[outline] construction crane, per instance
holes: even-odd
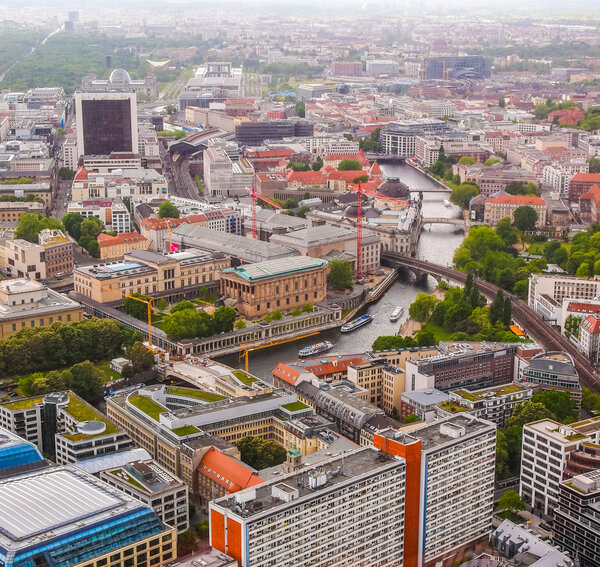
[[[252,199],[252,238],[257,239],[256,209],[257,199],[260,199],[271,205],[278,209],[282,209],[282,206],[278,204],[264,196],[257,194],[255,188],[255,184],[253,184],[252,189],[251,195]]]
[[[269,343],[264,345],[260,345],[255,347],[249,347],[245,344],[239,345],[242,349],[239,354],[239,358],[240,362],[244,359],[244,368],[247,373],[249,369],[249,352],[252,351],[261,349],[302,339],[318,334],[320,332],[316,331],[314,332],[291,338],[275,341],[271,339]]]
[[[148,346],[152,351],[152,307],[151,305],[154,298],[150,297],[147,299],[136,297],[131,293],[125,296],[121,290],[116,290],[109,286],[101,285],[100,288],[104,290],[118,295],[120,299],[124,299],[128,298],[147,304],[148,314],[147,320],[148,322]]]

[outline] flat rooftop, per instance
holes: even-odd
[[[579,422],[569,425],[563,425],[551,419],[545,419],[534,422],[525,425],[528,429],[532,430],[562,445],[571,445],[580,439],[586,437],[582,434],[580,434],[573,428],[577,426],[583,426],[586,422]],[[600,421],[597,426],[600,427]]]
[[[0,320],[6,320],[17,319],[27,317],[64,312],[66,310],[74,310],[82,307],[79,303],[62,294],[51,289],[47,288],[45,292],[46,296],[28,305],[29,309],[22,309],[20,304],[14,306],[5,304],[0,304]],[[40,288],[34,288],[30,285],[36,282],[24,283],[22,288],[20,285],[21,280],[8,280],[5,282],[9,288],[8,295],[15,293],[27,293],[38,292]]]
[[[414,429],[407,433],[400,433],[392,431],[383,433],[387,436],[400,439],[404,443],[409,443],[420,439],[423,451],[438,449],[446,445],[451,445],[474,434],[479,434],[487,431],[492,432],[496,432],[496,426],[489,422],[474,416],[468,413],[463,413]]]
[[[105,518],[131,507],[133,503],[129,497],[111,490],[103,483],[91,476],[76,469],[62,467],[49,469],[27,475],[0,481],[0,546],[5,539],[13,541],[22,541],[51,530],[55,532],[60,529],[67,531],[78,529],[82,525],[89,525],[101,518]]]
[[[485,388],[483,389],[470,391],[461,389],[452,391],[452,393],[461,397],[467,400],[476,402],[482,400],[491,399],[517,393],[526,391],[528,389],[516,383],[511,383],[489,388]]]
[[[408,392],[403,392],[400,397],[409,401],[409,402],[413,402],[424,406],[435,405],[441,402],[447,401],[449,398],[449,394],[433,388],[426,388],[424,389],[416,390]]]
[[[330,488],[350,483],[356,478],[379,470],[383,471],[396,468],[404,459],[397,457],[393,457],[372,447],[364,447],[340,456],[321,461],[317,465],[309,466],[299,471],[273,479],[249,489],[215,500],[214,504],[229,509],[228,515],[238,515],[240,518],[258,516],[265,512],[288,504],[272,495],[273,488],[278,487],[282,492],[291,493],[297,489],[299,497],[293,500],[297,504],[304,498],[318,497]],[[310,488],[310,477],[321,474],[326,474],[326,481],[323,485],[316,488]],[[251,498],[243,504],[246,515],[238,514],[235,509],[238,504],[238,497],[246,495]]]

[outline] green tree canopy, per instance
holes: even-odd
[[[532,398],[532,402],[537,402],[543,404],[548,410],[554,414],[557,420],[563,423],[572,423],[578,419],[578,412],[577,403],[571,397],[568,391],[560,391],[553,389],[545,389],[534,394]]]
[[[295,106],[295,115],[301,118],[305,118],[306,110],[305,104],[304,101],[298,101]]]
[[[479,190],[478,186],[472,183],[466,182],[453,188],[450,195],[450,200],[455,204],[463,209],[467,209],[472,198],[479,194]]]
[[[351,263],[345,260],[332,260],[329,265],[329,272],[327,278],[329,284],[336,289],[343,289],[352,287],[353,272]]]
[[[504,242],[506,247],[510,247],[517,243],[518,239],[518,234],[512,225],[512,223],[509,217],[505,217],[499,221],[496,227],[496,232]]]
[[[358,160],[352,159],[345,159],[340,161],[338,168],[339,171],[357,171],[362,170],[362,166]]]
[[[556,415],[551,411],[542,403],[531,400],[528,400],[523,403],[516,405],[511,416],[506,421],[506,426],[509,427],[516,425],[522,428],[525,424],[544,419],[556,419]]]
[[[525,510],[525,503],[521,497],[516,491],[512,490],[507,490],[501,497],[498,502],[498,508],[503,511],[507,511],[515,514],[519,511]]]
[[[307,163],[295,161],[289,161],[286,167],[293,170],[294,171],[300,172],[305,171],[309,171],[311,170],[311,166]]]
[[[596,157],[591,157],[586,161],[589,165],[589,172],[592,173],[600,173],[600,159]]]
[[[458,163],[461,165],[472,165],[476,163],[476,159],[470,156],[463,156],[459,159]]]
[[[530,206],[519,206],[514,212],[514,225],[520,230],[524,231],[528,231],[535,230],[536,224],[538,220],[538,213]]]
[[[63,215],[62,222],[67,232],[77,241],[78,241],[81,236],[81,225],[84,219],[84,217],[80,213],[73,212]]]
[[[158,214],[159,218],[172,218],[174,219],[179,218],[180,214],[178,209],[170,200],[164,200],[160,205],[158,209]]]
[[[15,239],[23,239],[29,242],[37,243],[40,231],[46,228],[64,230],[64,228],[58,219],[44,217],[37,213],[25,213],[21,215],[19,223],[15,231],[14,236]]]
[[[255,469],[260,470],[281,464],[286,460],[286,451],[283,446],[272,440],[264,440],[260,438],[252,436],[248,436],[243,438],[235,443],[240,452],[240,456],[242,461]]]
[[[409,306],[409,314],[412,319],[423,322],[428,320],[432,313],[435,307],[440,301],[432,295],[422,292],[418,292],[415,301]]]

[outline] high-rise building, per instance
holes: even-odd
[[[294,567],[301,565],[340,567],[351,564],[356,567],[379,566],[391,567],[403,565],[404,547],[405,503],[403,496],[407,490],[407,467],[404,459],[393,457],[372,447],[365,447],[340,457],[333,458],[211,502],[210,507],[210,542],[213,547],[235,558],[241,566],[265,567],[269,566]]]
[[[600,470],[576,476],[569,480],[561,482],[559,488],[559,505],[554,511],[553,533],[555,542],[570,553],[570,555],[577,558],[581,567],[600,567]]]
[[[483,541],[487,542],[492,527],[496,434],[496,425],[467,413],[462,413],[440,421],[404,433],[392,430],[384,431],[374,435],[373,444],[387,453],[402,457],[406,463],[406,493],[404,498],[407,521],[403,527],[404,537],[404,567],[430,567],[434,565],[448,565],[473,550],[474,546]]]
[[[106,156],[112,153],[123,154],[138,154],[137,108],[135,92],[76,92],[75,96],[77,131],[77,146],[79,155],[99,155]]]

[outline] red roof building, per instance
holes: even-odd
[[[216,498],[237,492],[244,489],[264,483],[255,470],[238,460],[223,453],[212,446],[203,456],[197,468],[197,480],[198,492],[203,501],[207,502]]]
[[[600,341],[600,315],[596,314],[589,314],[582,322],[580,326],[579,341],[580,348],[594,366],[599,362]]]
[[[101,259],[119,258],[135,249],[147,249],[149,244],[148,239],[136,232],[131,232],[127,233],[123,233],[113,236],[102,232],[98,237],[98,241]]]
[[[274,386],[279,387],[293,387],[305,379],[310,379],[314,376],[326,382],[331,382],[335,380],[344,380],[347,376],[347,368],[351,365],[356,365],[366,363],[366,359],[357,355],[352,357],[339,359],[335,357],[330,357],[323,359],[325,362],[315,358],[315,362],[307,361],[301,361],[309,364],[299,366],[281,361],[273,371],[274,382]]]
[[[579,199],[580,216],[584,219],[594,222],[598,221],[600,217],[600,185],[593,185],[590,189],[582,194]]]
[[[574,175],[569,184],[569,202],[578,202],[583,193],[587,191],[597,184],[600,184],[600,174],[590,173],[578,173]]]

